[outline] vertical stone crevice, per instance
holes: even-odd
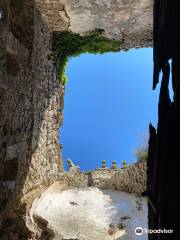
[[[161,70],[163,75],[161,85],[158,114],[159,116],[157,135],[151,127],[150,129],[152,140],[149,145],[148,170],[148,194],[152,201],[156,211],[153,210],[152,204],[149,204],[149,229],[172,229],[174,230],[173,234],[169,235],[169,239],[179,239],[179,234],[178,223],[176,220],[178,217],[177,213],[179,208],[179,203],[176,197],[176,186],[179,174],[177,166],[179,161],[179,144],[180,124],[179,97],[180,93],[179,86],[180,73],[179,75],[180,44],[178,23],[179,21],[179,10],[180,5],[179,1],[173,1],[168,0],[164,1],[159,0],[155,2],[154,16],[155,14],[154,29],[154,88],[155,88],[159,79],[159,75]],[[169,97],[169,90],[168,86],[170,79],[170,71],[172,74],[172,83],[174,94],[174,98],[172,102]],[[165,234],[160,234],[157,236],[150,234],[148,239],[154,239],[155,236],[159,240],[168,238]],[[170,69],[169,60],[172,59],[172,66]]]

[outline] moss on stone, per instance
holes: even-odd
[[[55,33],[53,39],[53,43],[54,61],[56,69],[60,79],[60,82],[64,84],[67,82],[67,78],[66,73],[65,73],[68,60],[70,57],[74,57],[84,53],[102,54],[108,52],[115,52],[120,50],[120,45],[121,45],[120,41],[114,40],[109,39],[103,36],[102,37],[103,30],[97,30],[90,33],[86,36],[82,36],[78,34],[66,31],[64,32],[59,33]]]

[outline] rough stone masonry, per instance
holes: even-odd
[[[63,106],[65,87],[59,81],[54,65],[52,47],[52,36],[54,32],[70,31],[78,33],[82,35],[97,29],[104,29],[105,36],[111,39],[116,39],[121,40],[123,49],[128,49],[134,47],[152,46],[152,13],[153,5],[152,0],[104,0],[100,1],[96,0],[73,0],[69,1],[63,0],[0,0],[0,114],[0,183],[1,239],[19,239],[27,239],[27,231],[24,225],[24,217],[27,213],[34,199],[40,195],[48,186],[59,178],[59,174],[63,172],[63,163],[61,153],[62,146],[59,143],[59,129],[63,121]]]

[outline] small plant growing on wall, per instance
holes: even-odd
[[[148,133],[144,133],[140,135],[141,139],[141,144],[135,149],[134,154],[136,158],[137,161],[146,161],[148,156],[148,149],[149,145],[148,147],[149,134]]]
[[[125,168],[128,166],[128,165],[126,160],[123,160],[122,164],[124,169]]]
[[[142,147],[138,147],[135,151],[135,155],[137,159],[137,161],[146,161],[148,156],[148,147],[144,146],[146,147],[140,146]]]

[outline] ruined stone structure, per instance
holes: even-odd
[[[94,30],[99,29],[104,29],[104,36],[121,41],[121,48],[126,49],[134,47],[152,46],[152,0],[130,0],[126,1],[118,0],[88,1],[42,0],[0,0],[0,181],[1,239],[27,239],[28,231],[24,224],[25,221],[23,217],[27,212],[33,201],[37,197],[52,183],[60,178],[63,171],[63,163],[61,155],[61,144],[59,144],[59,128],[63,121],[63,100],[65,89],[64,85],[60,84],[54,64],[53,53],[53,32],[71,31],[85,35]]]
[[[77,172],[76,167],[71,161],[69,172],[61,173],[59,179],[48,188],[41,196],[41,197],[34,200],[30,211],[30,215],[26,217],[26,223],[28,227],[38,240],[40,235],[43,240],[43,233],[54,239],[60,240],[65,238],[59,236],[68,228],[67,232],[71,232],[71,228],[73,228],[70,223],[73,222],[77,229],[83,232],[88,231],[93,215],[97,219],[96,215],[91,214],[91,212],[97,211],[96,208],[89,209],[87,206],[88,196],[80,196],[84,192],[95,191],[105,193],[110,191],[114,195],[124,196],[122,199],[116,198],[117,204],[121,206],[119,215],[117,216],[118,222],[123,211],[126,213],[124,219],[132,219],[127,216],[127,208],[125,206],[129,198],[130,198],[134,206],[127,207],[133,212],[137,214],[128,224],[133,228],[133,226],[132,222],[140,217],[143,225],[144,223],[147,228],[147,212],[138,212],[147,209],[147,198],[142,196],[146,190],[147,174],[146,175],[147,167],[147,162],[143,161],[130,165],[125,168],[107,169],[109,168],[101,168],[88,172]],[[119,222],[119,223],[123,230],[128,236],[121,238],[125,240],[131,238],[131,234],[135,240],[134,229],[128,231],[124,224],[123,220]],[[77,211],[75,215],[71,212],[75,209],[70,209],[70,216],[67,209],[68,205],[65,204],[72,204]],[[63,195],[70,192],[74,193],[75,198],[74,202],[68,194],[66,199],[63,200]],[[59,235],[57,232],[58,226],[63,225],[62,222],[69,222],[69,224],[64,224],[63,231],[59,230]],[[83,198],[81,204],[76,203],[78,195]],[[86,224],[83,218],[84,213],[89,220]],[[93,202],[99,201],[97,195],[94,195]],[[96,237],[96,233],[91,234],[91,238],[97,239]],[[147,239],[147,235],[143,235],[143,240]],[[54,219],[55,226],[51,221],[51,217]],[[98,240],[105,239],[105,238],[99,236]],[[79,236],[78,240],[85,239]],[[142,209],[142,201],[144,201],[144,206]],[[64,216],[63,220],[59,215],[59,214]],[[108,228],[104,231],[108,234]],[[115,240],[119,240],[119,238],[112,238]],[[81,223],[78,223],[82,217]],[[85,210],[87,207],[90,211]],[[103,207],[103,199],[101,199]],[[109,236],[108,240],[112,239]],[[82,212],[81,206],[84,210]],[[97,230],[95,226],[95,233]],[[82,225],[84,226],[82,231]],[[75,167],[73,172],[73,167]],[[104,217],[102,217],[102,222]]]
[[[108,169],[97,169],[96,171],[92,171],[90,174],[91,182],[90,180],[90,185],[93,186],[97,187],[100,189],[113,189],[118,191],[122,191],[132,193],[142,193],[146,191],[146,187],[147,181],[146,172],[147,170],[146,161],[142,161],[128,166],[124,169],[114,169],[116,170]]]
[[[146,191],[147,177],[146,178],[147,165],[146,161],[141,161],[128,166],[125,169],[121,168],[112,169],[106,168],[98,168],[94,170],[88,172],[74,171],[70,168],[69,172],[60,173],[58,181],[61,185],[66,186],[69,188],[74,188],[78,187],[79,188],[96,187],[102,190],[108,189],[127,192],[130,193],[143,193]]]

